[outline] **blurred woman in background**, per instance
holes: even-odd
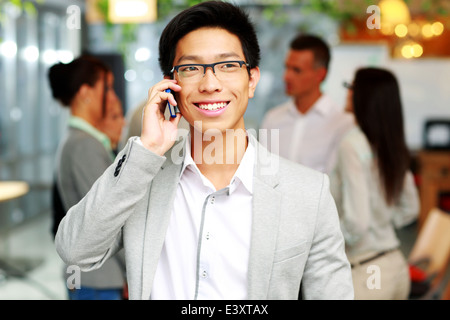
[[[390,71],[378,68],[364,68],[357,70],[352,84],[347,84],[348,91],[346,111],[354,113],[356,125],[344,136],[339,145],[337,163],[331,175],[332,192],[337,204],[342,229],[346,242],[346,252],[352,266],[352,272],[355,294],[355,299],[371,299],[384,300],[407,299],[410,291],[410,281],[409,268],[405,257],[399,249],[400,243],[395,230],[411,223],[417,219],[419,211],[419,197],[410,167],[410,155],[405,139],[402,108],[398,83],[396,78]]]
[[[124,124],[122,112],[122,120],[110,122],[108,113],[117,113],[120,102],[113,88],[114,77],[110,69],[101,61],[91,56],[84,55],[67,64],[59,63],[50,67],[48,76],[53,97],[59,101],[63,107],[70,107],[70,114],[67,133],[60,143],[56,161],[56,189],[60,195],[65,212],[81,200],[90,189],[99,176],[112,164],[115,156],[112,143],[117,143],[111,140],[105,132],[115,132],[112,136],[116,135]],[[123,252],[119,252],[114,258],[106,261],[103,267],[97,270],[85,273],[81,272],[80,277],[75,277],[74,269],[66,269],[64,273],[68,280],[69,300],[117,300],[123,298],[125,284],[125,272]],[[56,230],[59,221],[54,221]],[[112,130],[111,123],[116,128]]]

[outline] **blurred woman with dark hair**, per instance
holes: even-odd
[[[404,227],[417,219],[419,208],[418,194],[410,168],[410,155],[405,139],[402,109],[399,86],[396,77],[390,71],[378,68],[363,68],[356,71],[353,84],[346,85],[349,90],[347,98],[347,111],[355,113],[356,126],[346,134],[339,144],[337,164],[331,175],[332,192],[337,204],[342,229],[346,242],[346,252],[352,266],[352,272],[355,294],[355,299],[371,299],[384,300],[407,299],[410,291],[410,278],[408,264],[403,254],[399,249],[400,242],[396,235],[395,229]]]
[[[60,143],[56,163],[56,184],[53,197],[60,195],[62,202],[64,214],[74,205],[82,199],[97,179],[113,162],[115,155],[113,151],[116,135],[120,135],[121,128],[124,124],[123,115],[119,109],[121,104],[113,89],[113,75],[110,69],[101,61],[91,56],[84,55],[67,64],[59,63],[50,68],[48,75],[53,97],[60,102],[62,106],[70,108],[70,114],[67,133]],[[119,252],[114,258],[107,261],[102,268],[91,272],[75,274],[73,267],[64,271],[69,291],[69,300],[113,300],[122,299],[125,285],[125,271],[123,253]],[[55,235],[59,222],[56,218],[53,229]],[[110,122],[110,118],[119,119]],[[120,128],[110,128],[114,126]]]

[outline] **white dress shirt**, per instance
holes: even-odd
[[[405,176],[403,189],[400,197],[395,204],[389,205],[386,201],[384,194],[384,188],[379,177],[375,156],[366,137],[359,127],[355,126],[343,137],[338,149],[336,166],[330,176],[330,187],[338,209],[342,230],[346,243],[346,251],[349,259],[364,255],[369,255],[398,247],[400,243],[396,235],[395,228],[400,228],[413,222],[418,216],[420,206],[418,192],[412,174],[409,170]]]
[[[189,140],[187,138],[186,155],[177,189],[169,225],[158,265],[152,290],[151,299],[183,300],[200,299],[247,299],[247,274],[251,234],[252,216],[252,191],[253,167],[255,160],[255,150],[250,142],[238,168],[229,185],[221,190],[216,190],[212,183],[201,173],[191,157]]]
[[[336,146],[343,133],[350,128],[353,123],[353,115],[344,112],[326,95],[322,95],[307,113],[303,114],[298,111],[292,99],[283,104],[268,111],[262,121],[260,129],[279,130],[279,141],[270,138],[276,136],[267,131],[267,140],[261,137],[261,130],[260,133],[260,142],[268,148],[272,152],[293,161],[325,173],[328,173],[334,165],[335,158]]]

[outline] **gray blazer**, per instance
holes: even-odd
[[[256,161],[254,173],[252,234],[248,270],[248,299],[297,299],[301,283],[303,299],[354,299],[350,265],[344,252],[344,242],[334,201],[329,191],[329,181],[326,175],[270,154],[250,135],[250,141],[256,148]],[[85,198],[72,208],[60,224],[56,237],[57,252],[66,263],[78,265],[86,272],[100,267],[112,255],[124,245],[127,267],[127,275],[130,299],[149,299],[154,277],[169,221],[182,165],[184,140],[176,143],[164,157],[154,154],[139,144],[135,137],[130,139],[115,161],[96,182]]]

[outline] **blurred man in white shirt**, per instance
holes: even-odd
[[[269,150],[285,158],[328,174],[335,161],[335,147],[340,138],[353,123],[353,117],[335,104],[327,95],[322,92],[320,87],[327,75],[330,58],[330,51],[328,45],[321,39],[315,36],[300,34],[292,40],[285,62],[284,82],[286,94],[292,99],[268,111],[263,119],[260,129],[279,130],[279,140],[275,141],[269,140],[272,135],[268,132],[266,145]],[[260,142],[264,144],[264,138]]]

